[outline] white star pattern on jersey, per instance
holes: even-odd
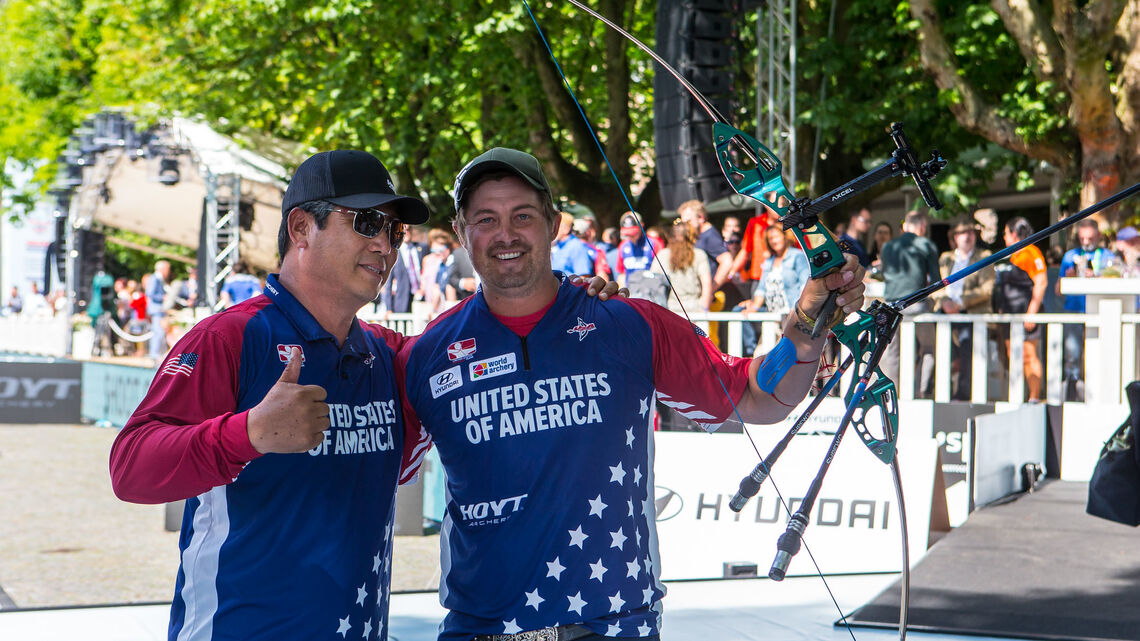
[[[622,549],[624,544],[628,537],[625,536],[623,531],[620,527],[617,531],[610,532],[611,540],[612,540],[610,548],[615,548]]]
[[[628,457],[619,452],[619,458],[603,468],[609,470],[609,475],[596,479],[594,489],[588,481],[581,491],[595,493],[594,498],[586,499],[583,511],[573,516],[583,520],[573,529],[568,530],[561,553],[546,564],[545,583],[524,592],[526,612],[533,612],[535,617],[519,616],[503,623],[505,634],[513,634],[517,628],[534,629],[576,621],[606,624],[606,636],[618,636],[622,631],[621,624],[597,620],[625,614],[621,621],[631,633],[635,625],[646,636],[656,630],[657,614],[651,610],[643,616],[629,614],[630,609],[650,605],[657,595],[652,570],[654,563],[648,549],[641,546],[648,537],[642,534],[648,516],[642,508],[653,489],[645,487],[647,476],[641,471],[644,463],[628,468]],[[645,433],[632,426],[625,432],[625,443],[634,451]],[[626,504],[626,510],[606,510],[614,502]],[[647,411],[649,399],[643,399],[642,407]],[[618,570],[624,563],[625,573]]]
[[[557,556],[553,562],[547,562],[548,568],[547,579],[552,577],[556,580],[560,580],[560,575],[566,569],[560,563],[559,559]]]
[[[620,461],[618,465],[609,467],[611,474],[610,482],[614,483],[623,484],[626,473],[623,468],[623,467]]]
[[[601,582],[603,581],[603,577],[607,569],[602,562],[600,558],[596,563],[590,564],[591,572],[590,578]]]
[[[648,398],[640,399],[640,404],[639,413],[643,419],[645,418],[649,408],[648,405]]]
[[[569,546],[576,546],[580,549],[584,549],[584,543],[588,536],[582,532],[581,526],[579,526],[574,530],[569,530],[570,540]]]
[[[384,616],[387,610],[388,593],[382,587],[388,584],[390,569],[390,557],[391,525],[384,530],[384,539],[380,548],[371,559],[371,576],[355,589],[355,599],[345,616],[337,619],[338,625],[335,633],[346,639],[354,627],[353,620],[362,621],[360,637],[353,633],[354,639],[359,638],[367,641],[382,637],[384,626]],[[357,619],[355,610],[358,606],[364,610]],[[374,593],[376,597],[374,603],[369,603],[370,596]],[[368,590],[371,583],[373,590]]]
[[[600,493],[596,498],[589,501],[590,507],[589,516],[596,516],[602,519],[602,513],[607,506],[602,500]]]
[[[568,611],[573,611],[580,615],[582,614],[582,608],[586,606],[587,602],[581,598],[581,591],[572,596],[568,597],[569,605]]]

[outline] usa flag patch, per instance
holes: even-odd
[[[167,362],[159,374],[170,375],[176,375],[180,374],[188,377],[193,370],[199,357],[196,353],[184,353],[171,357]]]

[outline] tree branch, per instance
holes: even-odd
[[[1087,206],[1118,190],[1120,181],[1123,135],[1121,123],[1117,117],[1105,61],[1112,44],[1111,36],[1123,10],[1124,0],[1092,2],[1082,11],[1070,0],[1057,0],[1053,22],[1054,28],[1067,52],[1065,74],[1072,103],[1070,117],[1081,144],[1081,206]]]
[[[1064,85],[1063,67],[1064,63],[1064,52],[1038,0],[991,0],[991,6],[1001,18],[1006,29],[1013,37],[1025,59],[1039,80],[1053,82],[1060,86]]]
[[[628,44],[624,37],[615,30],[606,27],[604,41],[606,66],[607,110],[608,121],[607,154],[623,187],[629,184],[632,173],[629,162],[631,121],[628,103],[630,92],[630,82]],[[619,0],[605,0],[602,13],[619,24],[624,23],[624,7],[626,3]]]
[[[1116,114],[1122,125],[1124,137],[1124,157],[1129,160],[1123,164],[1127,184],[1140,178],[1140,167],[1135,166],[1140,162],[1140,1],[1132,1],[1125,10],[1117,26],[1116,37],[1123,45],[1118,49],[1125,53],[1120,65],[1116,95],[1117,101]]]
[[[594,143],[590,130],[582,118],[574,101],[566,88],[558,71],[542,43],[536,30],[531,37],[525,39],[527,52],[527,57],[523,59],[524,63],[532,65],[538,74],[540,84],[558,122],[567,129],[579,159],[589,168],[604,167],[604,162],[599,151]]]
[[[1028,143],[1018,132],[1016,124],[1008,119],[1000,116],[994,106],[986,102],[960,72],[959,67],[941,31],[941,22],[931,0],[912,0],[911,12],[919,23],[919,42],[922,64],[940,89],[955,92],[959,99],[950,105],[950,109],[962,127],[1015,152],[1053,164],[1066,173],[1072,169],[1074,161],[1071,151],[1062,146],[1045,142]]]

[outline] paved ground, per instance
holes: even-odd
[[[165,507],[124,504],[112,494],[107,468],[109,448],[118,430],[74,425],[0,425],[0,589],[19,608],[127,603],[170,602],[177,565],[177,533],[164,530]],[[397,537],[393,574],[393,591],[434,590],[438,582],[438,536],[420,537]]]

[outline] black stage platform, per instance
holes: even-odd
[[[1088,491],[1085,483],[1052,481],[1012,502],[984,508],[972,513],[964,524],[939,541],[913,569],[908,630],[1035,639],[1140,640],[1140,530],[1089,516],[1083,512]],[[895,584],[847,618],[853,626],[898,628],[899,584]]]

